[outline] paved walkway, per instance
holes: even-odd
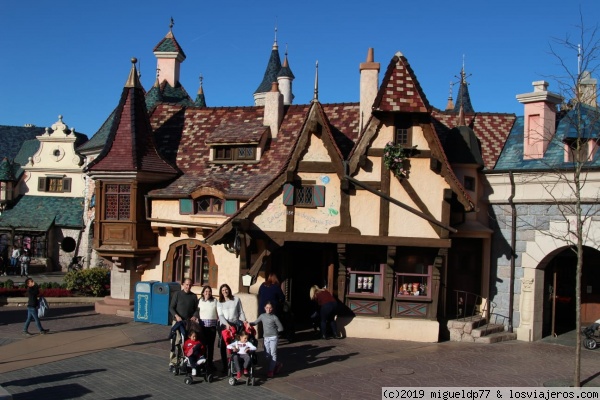
[[[60,398],[97,399],[134,399],[161,398],[196,399],[200,395],[210,398],[239,395],[251,399],[352,399],[381,398],[381,386],[527,386],[562,385],[571,382],[574,368],[574,346],[545,342],[527,343],[513,341],[489,345],[447,342],[443,343],[424,343],[347,338],[343,340],[316,340],[311,332],[301,332],[294,343],[281,340],[278,354],[284,365],[281,375],[267,381],[262,365],[257,368],[257,384],[254,388],[241,385],[231,387],[221,375],[211,384],[199,379],[189,386],[185,385],[181,376],[174,376],[167,371],[168,337],[169,327],[135,322],[128,318],[96,314],[92,305],[58,305],[51,308],[49,317],[43,320],[44,327],[51,330],[50,334],[25,337],[21,333],[26,313],[24,307],[0,306],[0,385],[16,399]],[[582,349],[581,376],[585,386],[600,386],[600,350],[592,351]],[[260,346],[259,358],[264,361]]]

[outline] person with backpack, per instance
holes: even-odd
[[[28,297],[27,310],[28,313],[23,330],[23,334],[29,336],[34,335],[27,330],[32,320],[34,320],[39,330],[40,334],[45,334],[49,332],[49,329],[44,329],[42,325],[38,316],[39,296],[40,292],[39,287],[32,278],[27,278],[25,282],[27,289],[26,293]]]

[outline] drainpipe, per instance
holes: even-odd
[[[515,191],[514,175],[512,171],[509,171],[510,182],[511,186],[511,194],[508,200],[511,207],[511,258],[510,265],[509,288],[509,323],[508,330],[511,334],[513,331],[513,318],[514,296],[514,286],[516,246],[516,219],[517,221],[516,207],[514,203]]]

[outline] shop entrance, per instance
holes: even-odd
[[[336,270],[338,265],[335,244],[327,244],[287,242],[272,255],[272,265],[285,284],[286,294],[292,309],[296,330],[306,329],[311,323],[309,316],[317,309],[309,297],[310,286],[315,285],[322,287],[326,286],[335,293]]]
[[[448,266],[446,276],[446,294],[441,297],[445,303],[445,315],[448,319],[459,318],[472,315],[476,312],[480,312],[481,304],[482,287],[481,283],[482,275],[482,239],[453,238],[451,247],[448,254]]]
[[[559,335],[575,329],[576,321],[576,303],[575,294],[577,258],[575,252],[567,248],[555,256],[548,264],[545,269],[544,282],[544,295],[543,336]],[[581,320],[583,325],[600,318],[600,278],[597,273],[600,260],[600,252],[587,246],[584,250],[581,286]]]

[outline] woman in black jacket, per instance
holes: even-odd
[[[41,334],[45,334],[50,330],[43,328],[39,319],[37,310],[39,303],[39,289],[38,285],[34,282],[32,278],[27,278],[25,282],[27,287],[28,302],[27,307],[28,315],[23,330],[23,334],[30,336],[34,334],[28,332],[28,328],[30,323],[33,318]]]

